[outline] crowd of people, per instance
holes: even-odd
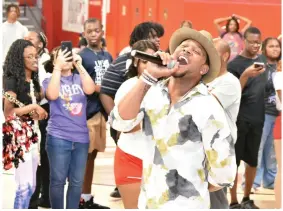
[[[56,209],[63,209],[65,200],[67,209],[110,209],[97,203],[92,193],[92,184],[95,162],[98,152],[104,152],[106,147],[106,125],[110,123],[110,133],[117,146],[114,158],[114,172],[116,187],[110,195],[115,198],[121,198],[125,209],[166,208],[259,209],[249,195],[262,187],[275,190],[276,207],[281,208],[281,139],[274,142],[273,131],[276,118],[280,118],[282,81],[281,62],[281,38],[271,37],[267,34],[263,35],[258,27],[252,25],[252,20],[234,14],[226,18],[219,18],[214,21],[220,36],[213,38],[209,32],[204,30],[198,31],[194,29],[191,21],[184,20],[171,36],[167,49],[160,49],[160,42],[166,32],[161,24],[154,22],[143,22],[135,26],[129,38],[129,46],[125,46],[116,59],[108,52],[102,24],[100,20],[92,18],[85,21],[78,48],[71,50],[58,46],[47,52],[48,39],[42,32],[29,31],[17,21],[20,14],[18,6],[12,4],[7,7],[7,20],[3,25],[3,88],[5,93],[21,102],[24,106],[19,106],[3,96],[3,113],[6,118],[14,114],[21,117],[25,117],[32,122],[40,140],[33,144],[15,170],[16,189],[14,207],[21,209],[42,207]],[[133,50],[160,57],[164,65],[157,65],[130,55]],[[245,164],[245,173],[241,186],[245,192],[240,202],[237,197],[238,169],[242,160]],[[67,180],[68,184],[66,200],[64,198],[64,189]],[[240,30],[239,20],[245,21],[246,25]],[[226,198],[229,187],[231,199]]]

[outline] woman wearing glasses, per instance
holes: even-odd
[[[31,209],[37,209],[38,206],[46,208],[50,208],[49,191],[49,166],[47,154],[45,149],[46,135],[46,130],[48,119],[43,120],[39,121],[39,127],[41,135],[40,146],[40,164],[37,169],[36,187],[35,191],[32,196],[29,207]],[[51,74],[46,72],[43,64],[50,59],[49,55],[46,51],[47,39],[44,33],[40,32],[30,31],[24,39],[32,42],[36,49],[39,57],[38,62],[38,69],[39,81],[41,86],[44,79],[51,77]],[[44,97],[39,104],[49,113],[49,105],[46,99]],[[42,197],[39,199],[39,195]]]
[[[38,67],[38,57],[36,49],[30,41],[19,39],[13,43],[9,50],[3,67],[4,73],[3,79],[5,92],[6,92],[17,99],[26,106],[20,108],[8,100],[4,99],[4,113],[5,117],[15,114],[18,116],[25,116],[31,119],[38,120],[46,119],[48,115],[46,111],[38,104],[42,98],[42,94],[37,73]],[[30,199],[35,189],[36,173],[39,158],[38,155],[38,148],[37,144],[33,144],[30,148],[30,152],[26,154],[24,163],[20,162],[19,167],[16,169],[15,174],[17,186],[16,199],[15,197],[14,208],[24,209],[28,208]],[[34,112],[32,116],[28,115],[32,112]]]

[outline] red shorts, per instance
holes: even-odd
[[[275,139],[281,140],[281,135],[282,131],[281,130],[281,115],[277,117],[275,122],[274,133],[274,139],[277,140]]]
[[[126,153],[123,151],[118,147],[116,149],[114,161],[114,169],[115,181],[117,186],[120,185],[128,184],[141,182],[142,174],[142,160],[136,157]]]

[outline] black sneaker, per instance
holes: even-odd
[[[86,201],[85,200],[81,198],[79,205],[79,209],[109,209],[111,208],[98,204],[93,202],[93,197],[91,197],[90,200]]]
[[[47,199],[40,198],[39,201],[38,206],[40,207],[47,208],[51,208],[50,200],[45,200]]]
[[[109,195],[113,198],[120,199],[121,197],[121,196],[117,187],[116,187],[112,193]]]
[[[241,209],[241,204],[237,204],[239,203],[231,205],[230,204],[229,209]]]
[[[28,209],[38,209],[38,201],[37,200],[35,201],[30,203]]]
[[[253,200],[247,200],[249,201],[241,202],[241,209],[258,209],[260,208],[255,205]]]
[[[86,209],[84,208],[85,206],[85,200],[81,198],[80,197],[79,209]]]

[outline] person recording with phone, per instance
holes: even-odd
[[[265,67],[261,65],[255,67],[255,62],[266,63],[264,56],[258,54],[261,44],[261,33],[259,29],[254,27],[250,27],[245,31],[244,35],[245,49],[233,60],[228,64],[228,71],[239,79],[242,89],[242,94],[239,112],[237,120],[237,129],[238,127],[237,140],[235,146],[237,164],[238,168],[241,160],[246,163],[245,174],[244,196],[240,205],[238,202],[237,195],[237,176],[234,182],[234,187],[230,190],[231,196],[231,200],[230,209],[258,209],[253,200],[249,198],[254,179],[256,174],[256,170],[258,162],[258,154],[263,128],[265,116],[265,104],[264,102],[265,88],[267,81],[267,71],[265,71]]]
[[[50,117],[47,128],[47,132],[46,149],[49,161],[50,169],[50,200],[52,209],[64,209],[64,188],[67,177],[69,184],[67,193],[66,206],[67,209],[78,209],[83,182],[87,158],[89,143],[89,137],[86,116],[87,95],[92,94],[95,90],[95,85],[92,79],[82,65],[82,61],[80,55],[72,55],[70,43],[66,42],[62,42],[61,49],[57,47],[53,50],[49,63],[44,65],[48,71],[53,71],[51,78],[48,78],[43,81],[43,88],[45,96],[49,103],[50,107]],[[73,70],[74,66],[80,74],[74,74]]]

